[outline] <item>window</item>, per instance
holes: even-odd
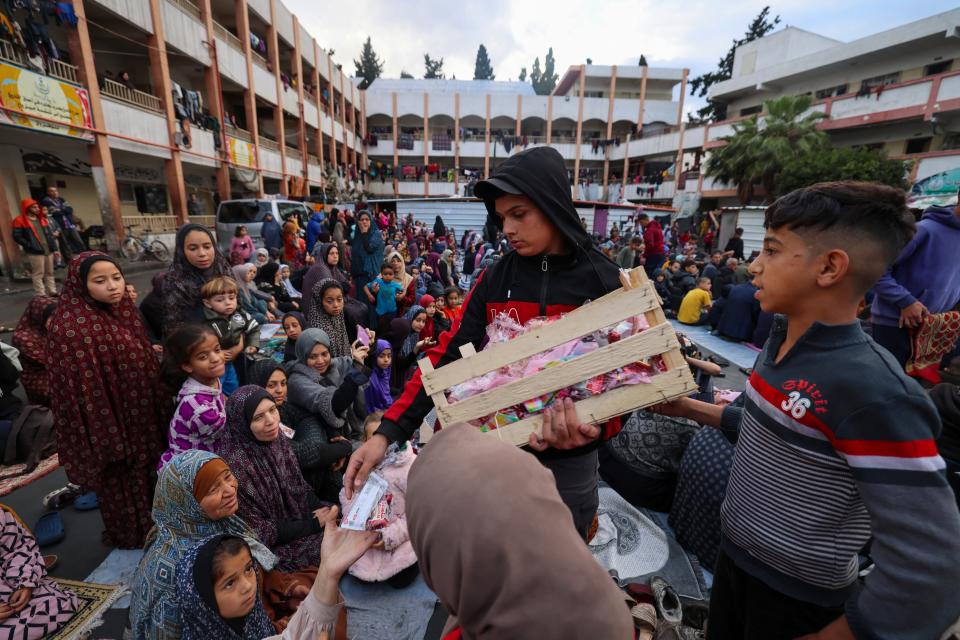
[[[816,99],[825,99],[830,97],[842,95],[846,93],[848,89],[848,85],[846,84],[836,86],[827,88],[816,91],[815,95]]]
[[[740,110],[740,116],[747,116],[755,114],[760,113],[761,109],[762,109],[762,105],[758,105],[750,107],[744,108]]]
[[[168,211],[167,200],[167,191],[165,186],[159,185],[139,185],[134,187],[134,193],[137,205],[137,208],[140,213],[165,213]]]
[[[924,76],[928,76],[935,75],[949,71],[953,61],[951,60],[947,60],[945,61],[935,62],[925,67]]]
[[[932,139],[932,137],[926,137],[922,138],[915,138],[907,141],[905,151],[906,154],[911,154],[924,153],[929,151]]]
[[[305,207],[305,206],[299,203],[279,202],[277,204],[279,216],[281,221],[285,221],[291,216],[297,216],[298,222],[301,227],[304,227],[309,217],[309,213]]]
[[[134,185],[130,183],[118,182],[117,185],[119,197],[120,201],[128,203],[136,202],[136,199],[134,191]]]
[[[230,223],[243,224],[256,222],[262,220],[263,216],[271,211],[270,202],[260,202],[253,200],[248,201],[241,201],[225,202],[221,204],[218,213],[218,221],[222,223]]]
[[[863,80],[861,84],[861,90],[869,90],[878,87],[886,86],[892,84],[899,83],[901,75],[899,71],[893,73],[877,76]]]
[[[945,150],[960,149],[960,133],[949,133],[944,136],[944,139],[942,145],[941,150]]]

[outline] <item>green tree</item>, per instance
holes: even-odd
[[[404,70],[401,70],[400,77],[400,79],[414,79],[414,75],[410,74]]]
[[[484,44],[480,44],[476,55],[474,80],[494,80],[495,76],[491,61],[486,48]]]
[[[816,128],[817,122],[825,116],[818,112],[807,112],[812,104],[811,96],[785,96],[764,102],[765,115],[762,125],[757,115],[735,123],[733,135],[722,138],[727,144],[711,152],[706,165],[706,175],[727,183],[736,185],[738,198],[745,205],[753,199],[755,185],[762,185],[769,199],[776,193],[776,183],[786,164],[799,155],[814,152],[828,146],[827,135]]]
[[[638,66],[644,67],[649,65],[648,64],[645,55],[641,54],[639,59]]]
[[[368,88],[372,82],[381,76],[383,72],[384,61],[378,57],[373,48],[369,35],[363,46],[359,60],[354,60],[356,76],[362,79],[359,85],[360,90],[364,90]]]
[[[527,78],[527,71],[526,67],[522,67],[519,75],[517,79],[521,82],[526,82]]]
[[[530,75],[530,81],[535,90],[538,95],[547,95],[551,93],[557,84],[559,77],[555,70],[555,60],[552,47],[547,52],[542,72],[540,65],[539,56],[535,60]]]
[[[442,57],[435,59],[428,54],[424,54],[425,73],[424,76],[425,79],[444,79],[443,64],[444,61]]]
[[[703,74],[690,80],[691,95],[702,98],[706,97],[710,88],[715,84],[730,79],[732,76],[735,52],[738,47],[762,37],[773,30],[780,21],[780,16],[775,16],[772,21],[768,19],[770,7],[766,6],[753,20],[749,25],[743,38],[734,40],[730,49],[718,63],[718,68],[714,71]],[[715,121],[726,119],[726,105],[708,99],[707,105],[698,110],[699,121]]]
[[[807,153],[798,154],[789,159],[776,179],[774,194],[778,197],[796,189],[821,182],[841,180],[856,180],[880,183],[905,190],[910,187],[906,177],[910,169],[909,162],[889,159],[883,150],[860,147],[843,147],[837,148],[825,146],[813,150]]]

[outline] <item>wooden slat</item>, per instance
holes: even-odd
[[[671,325],[662,324],[635,335],[576,358],[548,368],[533,375],[476,395],[446,406],[436,406],[442,424],[447,425],[483,417],[499,409],[506,408],[563,388],[568,387],[615,369],[664,352],[676,347],[677,341]],[[482,352],[476,356],[465,361],[483,356]],[[439,372],[446,371],[444,366]]]
[[[668,370],[683,369],[689,370],[689,366],[679,347],[679,341],[677,347],[666,352],[662,356]],[[650,326],[658,325],[667,322],[667,320],[660,304],[643,314]],[[638,286],[649,285],[649,281],[645,273],[642,269],[634,269],[630,274],[631,282]]]
[[[674,371],[663,372],[653,377],[649,384],[640,384],[623,387],[575,403],[576,412],[582,422],[588,424],[602,423],[614,417],[633,411],[639,407],[644,407],[678,398],[696,390],[696,385],[688,369],[679,369]],[[487,437],[494,437],[518,446],[527,445],[531,433],[540,433],[543,416],[539,414],[486,433]]]
[[[578,338],[636,315],[641,315],[658,307],[658,299],[654,288],[649,285],[632,290],[620,289],[569,313],[562,319],[520,336],[507,342],[491,345],[476,355],[451,362],[435,372],[423,376],[423,386],[430,395],[549,349],[553,347]]]
[[[433,401],[435,406],[438,410],[442,407],[449,406],[443,388],[437,392],[430,394],[428,393]],[[418,365],[421,371],[421,376],[428,375],[434,371],[433,363],[428,358],[424,357],[418,361]]]

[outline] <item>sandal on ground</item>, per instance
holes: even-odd
[[[659,615],[663,620],[671,624],[679,626],[682,621],[682,606],[679,597],[673,588],[661,576],[654,576],[650,581],[650,586],[653,592],[655,599],[656,608]]]
[[[78,497],[74,502],[74,507],[80,511],[87,511],[99,508],[97,496],[95,492],[90,492]]]
[[[82,494],[82,490],[78,485],[72,484],[68,484],[65,486],[50,492],[43,497],[42,502],[45,509],[50,510],[56,510],[61,509],[72,503],[78,497]]]
[[[42,547],[54,544],[63,540],[65,536],[65,530],[63,521],[58,511],[52,511],[42,516],[32,530],[39,546]]]

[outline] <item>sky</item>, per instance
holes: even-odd
[[[690,68],[692,77],[714,69],[734,38],[740,38],[765,3],[740,0],[595,0],[591,2],[518,0],[464,0],[457,2],[434,0],[351,0],[331,3],[312,0],[283,0],[322,47],[334,50],[334,59],[351,76],[365,38],[371,37],[374,49],[385,64],[384,77],[398,78],[402,70],[422,78],[424,53],[443,58],[447,78],[472,79],[477,48],[482,43],[487,47],[497,80],[517,79],[522,66],[529,70],[538,55],[542,64],[548,48],[553,46],[558,74],[590,57],[595,64],[635,65],[643,53],[650,66]],[[956,1],[903,0],[780,0],[771,6],[771,14],[781,16],[779,28],[788,24],[845,42],[957,7]],[[697,108],[704,100],[688,98],[688,111]]]

